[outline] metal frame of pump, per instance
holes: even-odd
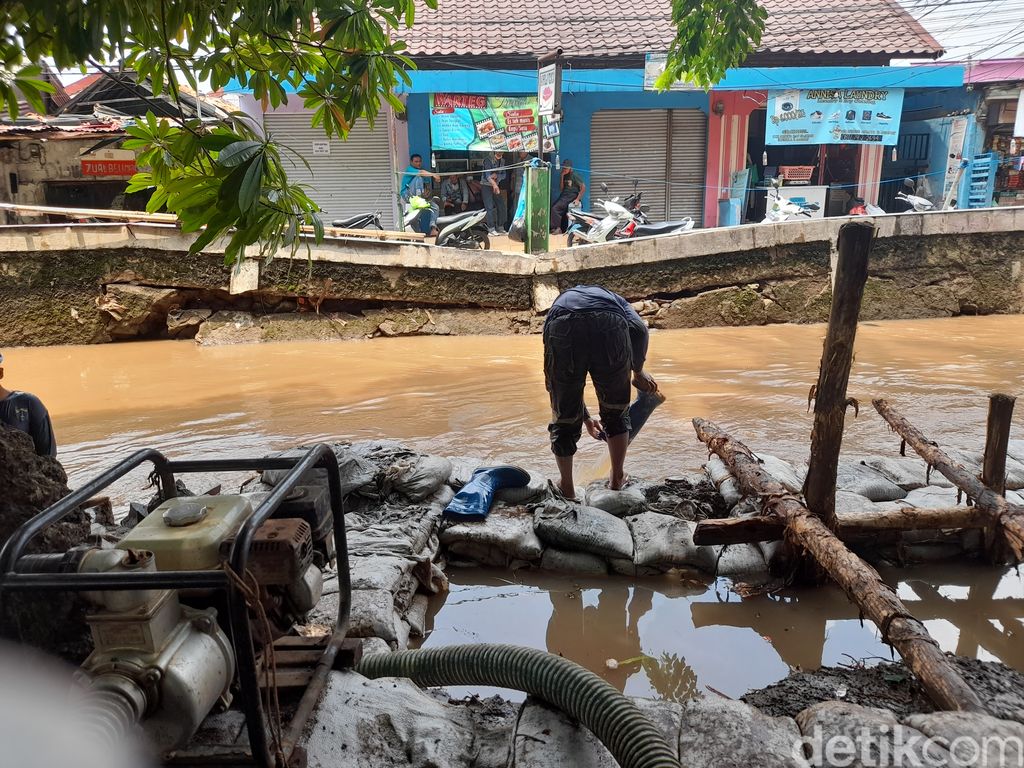
[[[86,501],[134,469],[147,462],[153,465],[164,498],[176,497],[174,473],[259,470],[290,470],[239,529],[226,561],[235,573],[245,574],[254,534],[273,514],[307,471],[317,467],[327,470],[339,583],[339,607],[334,629],[289,726],[282,749],[290,755],[316,705],[346,635],[351,603],[351,586],[338,460],[328,444],[316,444],[301,458],[228,459],[172,461],[155,449],[144,449],[137,452],[23,524],[0,549],[0,616],[5,607],[4,598],[7,592],[26,591],[148,590],[153,589],[215,589],[227,592],[231,633],[252,759],[259,768],[277,768],[270,749],[260,691],[256,657],[246,601],[225,570],[39,574],[19,572],[18,563],[28,543],[45,529],[73,513]]]

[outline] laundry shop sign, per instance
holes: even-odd
[[[766,144],[771,145],[830,144],[870,144],[895,145],[898,140],[904,93],[904,89],[888,89],[824,88],[803,90],[794,89],[769,91],[766,124]]]

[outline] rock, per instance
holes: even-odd
[[[551,548],[546,548],[543,553],[540,565],[543,570],[580,575],[606,575],[608,571],[608,566],[605,560],[599,556],[582,552],[567,552]]]
[[[768,768],[807,768],[808,763],[800,752],[801,735],[795,721],[789,718],[767,716],[749,705],[722,697],[710,695],[702,698],[692,699],[683,705],[680,734],[680,755],[685,757],[688,765],[696,767],[737,768],[756,765]]]
[[[535,512],[535,531],[543,542],[566,551],[587,552],[603,556],[633,559],[633,543],[629,528],[624,521],[599,509],[560,502],[549,502]]]
[[[600,509],[621,518],[642,512],[647,503],[646,497],[641,487],[634,483],[631,483],[621,490],[611,490],[603,480],[593,482],[586,488],[584,497],[586,505]]]
[[[256,320],[250,313],[231,310],[222,310],[215,313],[201,325],[195,337],[197,343],[207,346],[241,343],[250,343],[262,340],[262,329]]]
[[[753,286],[737,287],[733,286],[704,292],[692,297],[677,299],[667,306],[662,307],[653,318],[652,328],[685,328],[728,325],[761,325],[771,322],[787,322],[789,314],[779,304],[761,295]]]
[[[837,471],[837,489],[856,493],[869,499],[874,502],[892,501],[904,498],[907,492],[876,469],[860,463],[845,461],[840,461]]]
[[[933,743],[919,730],[898,723],[896,716],[888,710],[869,708],[841,701],[827,701],[812,706],[796,715],[796,721],[803,736],[804,752],[812,765],[841,764],[855,768],[873,768],[893,765],[946,766],[950,757],[947,751]],[[892,756],[898,754],[906,756],[899,762],[892,761]]]
[[[587,729],[561,711],[530,696],[523,706],[516,729],[514,764],[517,768],[614,768],[619,766],[607,748]],[[677,704],[640,699],[634,699],[638,705],[664,733],[669,744],[675,746],[678,742],[681,714],[681,707]],[[685,764],[697,768],[696,764],[686,762]]]
[[[543,546],[534,529],[533,514],[523,507],[495,506],[483,521],[458,523],[449,526],[440,533],[440,543],[453,553],[462,555],[486,565],[505,566],[512,560],[536,560],[541,557]],[[477,559],[481,554],[486,559]]]
[[[361,768],[420,768],[471,765],[475,739],[473,721],[466,709],[442,703],[407,679],[389,678],[369,680],[352,671],[336,671],[331,674],[305,741],[308,768],[337,768],[341,766],[357,766]]]
[[[158,288],[141,285],[107,284],[104,295],[96,300],[98,309],[108,316],[107,331],[112,339],[144,338],[159,334],[164,330],[169,310],[181,301],[181,292],[173,288]]]
[[[204,321],[212,315],[212,309],[170,309],[166,317],[166,325],[168,336],[176,339],[193,338]]]

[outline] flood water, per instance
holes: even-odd
[[[95,346],[5,350],[6,386],[36,392],[49,408],[72,487],[140,447],[156,446],[172,457],[251,456],[305,442],[390,437],[435,454],[475,456],[553,470],[545,429],[548,413],[542,375],[540,337],[382,338],[363,342],[289,343],[203,348],[191,342],[150,342]],[[790,667],[809,668],[854,657],[889,656],[870,624],[863,628],[842,594],[823,589],[741,599],[724,580],[709,585],[668,579],[591,581],[536,575],[454,571],[450,592],[426,645],[479,641],[517,642],[562,653],[600,672],[631,693],[672,697],[709,686],[732,696],[783,677]],[[649,368],[668,398],[630,450],[627,468],[636,477],[658,478],[698,467],[707,455],[689,423],[694,415],[711,418],[753,447],[795,461],[805,460],[812,417],[807,412],[807,391],[816,378],[824,326],[784,326],[652,332]],[[844,453],[896,453],[899,442],[870,406],[871,397],[886,396],[930,437],[946,447],[982,448],[988,393],[1024,391],[1024,317],[1002,316],[861,324],[849,394],[862,403],[860,418],[848,420]],[[998,659],[1024,670],[1024,652],[1019,641],[1024,605],[1020,576],[967,565],[943,565],[887,574],[945,649]],[[584,474],[594,475],[603,466],[604,446],[587,440],[579,451]],[[116,500],[144,497],[142,472],[115,488]],[[627,660],[642,656],[652,659],[606,669],[606,659]]]

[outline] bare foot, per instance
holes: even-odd
[[[558,494],[569,500],[573,500],[576,498],[574,486],[572,485],[565,486],[559,481],[549,480],[549,487]]]
[[[613,475],[610,476],[609,483],[609,488],[612,490],[621,490],[629,481],[629,475],[624,473],[617,478]]]

